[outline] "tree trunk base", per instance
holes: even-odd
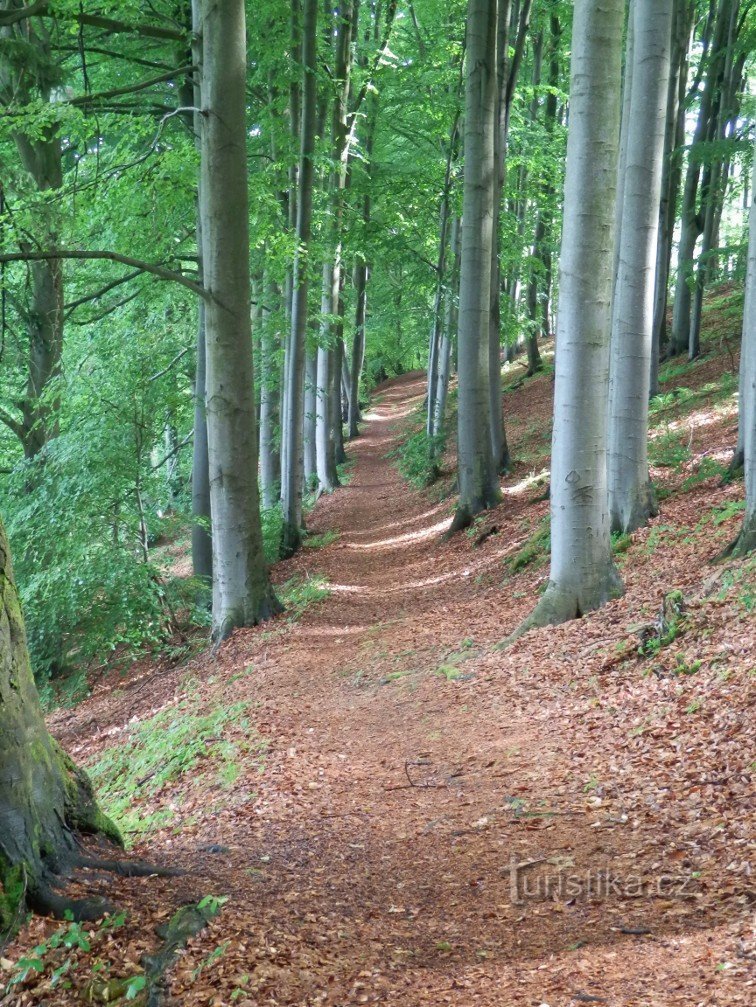
[[[621,596],[624,590],[619,574],[612,564],[602,577],[595,578],[589,589],[578,592],[573,587],[563,587],[551,581],[535,609],[510,636],[500,643],[496,648],[502,650],[507,648],[532,629],[562,624],[571,620],[581,618],[588,613],[598,609],[611,600]]]

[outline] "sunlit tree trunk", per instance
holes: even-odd
[[[316,450],[317,377],[317,350],[308,350],[306,357],[305,392],[304,399],[304,480],[306,486],[312,486],[317,477]]]
[[[213,636],[220,641],[236,627],[253,625],[273,614],[279,607],[270,586],[263,552],[258,485],[258,454],[250,314],[250,283],[246,139],[246,41],[244,0],[229,0],[223,5],[207,0],[201,4],[202,19],[199,28],[203,43],[201,141],[201,203],[204,282],[206,298],[207,415],[213,546]]]
[[[53,892],[52,887],[78,859],[79,849],[76,833],[99,833],[120,844],[118,832],[97,807],[89,781],[51,737],[46,728],[30,666],[20,602],[14,581],[7,536],[0,522],[0,937],[21,924],[25,906],[62,917],[66,911],[81,919],[96,919],[106,907],[101,902],[73,901]]]
[[[606,482],[606,406],[608,390],[614,220],[618,162],[623,0],[577,0],[574,10],[571,74],[571,98],[564,198],[563,238],[560,270],[551,490],[551,565],[549,586],[532,615],[519,627],[518,634],[531,627],[562,622],[599,607],[622,590],[612,557]]]
[[[492,258],[493,250],[495,148],[494,143],[497,76],[496,50],[497,42],[497,0],[469,0],[467,27],[464,142],[465,156],[458,346],[459,387],[458,430],[459,504],[452,528],[465,527],[476,513],[499,502],[500,493],[491,437],[491,409],[489,367]]]
[[[290,333],[288,343],[286,383],[286,400],[288,404],[282,436],[286,446],[282,476],[283,537],[282,550],[284,555],[289,555],[298,548],[301,540],[302,519],[302,495],[305,476],[309,475],[304,462],[304,433],[308,423],[305,407],[306,338],[308,321],[308,254],[311,231],[317,98],[316,58],[318,0],[305,0],[302,55],[303,62],[302,109],[300,139],[299,191],[297,203],[297,246],[294,266]]]
[[[630,11],[634,44],[634,66],[625,75],[632,92],[623,103],[623,115],[627,115],[626,146],[619,187],[623,193],[614,298],[610,372],[608,488],[612,530],[630,532],[645,524],[656,508],[648,470],[648,410],[653,334],[653,318],[660,201],[669,74],[673,0],[632,0]]]

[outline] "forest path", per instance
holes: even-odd
[[[265,741],[264,770],[250,756],[231,787],[207,775],[144,802],[173,808],[173,821],[138,852],[185,866],[190,874],[176,881],[123,880],[122,899],[134,912],[131,936],[138,948],[153,944],[152,924],[180,902],[212,892],[230,897],[218,919],[191,946],[174,971],[172,992],[180,1005],[344,1004],[523,1005],[737,1003],[737,985],[721,1001],[704,998],[716,981],[712,947],[725,941],[731,910],[696,893],[688,902],[650,884],[667,867],[679,875],[679,856],[667,861],[669,823],[681,815],[658,796],[665,788],[632,765],[618,765],[613,730],[625,738],[636,713],[648,707],[620,681],[597,686],[598,663],[622,636],[633,594],[582,625],[535,633],[506,654],[493,649],[529,608],[545,569],[531,568],[504,584],[503,557],[520,547],[547,508],[517,485],[523,471],[507,480],[506,499],[494,519],[503,530],[477,550],[466,535],[442,542],[454,502],[408,488],[388,455],[425,393],[421,376],[411,374],[380,389],[360,436],[348,449],[354,465],[350,484],[318,503],[310,522],[312,534],[334,529],[339,537],[321,549],[307,549],[274,570],[279,583],[295,575],[326,579],[331,593],[292,623],[286,615],[261,629],[237,632],[214,659],[205,654],[186,668],[132,683],[116,695],[106,688],[58,723],[56,733],[81,757],[113,742],[129,721],[190,698],[191,705],[248,703],[251,728]],[[635,578],[649,595],[653,564]],[[556,887],[558,876],[572,878],[578,892]],[[605,874],[619,879],[623,890],[606,891]],[[232,726],[229,738],[244,741],[248,727]],[[513,882],[511,863],[526,864]]]

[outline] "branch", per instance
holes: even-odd
[[[24,429],[22,423],[15,419],[11,414],[6,411],[4,407],[0,406],[0,422],[4,423],[19,439],[23,440]]]
[[[43,12],[49,5],[50,0],[35,0],[37,1],[25,7],[19,9],[7,11],[0,14],[0,27],[4,26],[8,26]]]
[[[86,105],[128,94],[135,93],[149,88],[159,83],[167,81],[197,68],[190,66],[185,66],[174,69],[150,79],[135,84],[97,93],[78,96],[69,100],[68,104],[75,106]]]
[[[168,365],[148,378],[148,382],[154,382],[169,372],[175,365],[179,361],[189,352],[189,348],[185,348],[178,353],[170,362]]]
[[[96,300],[116,287],[137,277],[142,273],[141,268],[133,271],[115,279],[94,293],[81,297],[74,301],[65,305],[65,318],[68,319],[75,309],[88,302]]]
[[[136,34],[144,37],[174,40],[186,42],[188,37],[188,32],[183,32],[173,29],[142,23],[130,24],[101,16],[82,13],[73,14],[73,19],[83,25],[100,28],[108,32]]]
[[[56,249],[42,252],[26,252],[0,253],[0,263],[16,261],[40,261],[52,259],[108,260],[120,263],[157,276],[161,279],[175,282],[182,285],[204,299],[209,300],[211,296],[206,289],[178,272],[153,263],[148,263],[138,259],[115,252],[100,250],[71,250]]]
[[[175,447],[158,462],[151,466],[151,470],[155,471],[160,468],[180,451],[194,436],[194,430],[191,430]]]

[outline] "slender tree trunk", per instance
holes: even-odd
[[[434,435],[441,435],[444,431],[446,407],[452,358],[453,336],[457,326],[457,304],[460,257],[460,218],[455,214],[452,219],[450,231],[450,253],[452,268],[445,290],[444,313],[444,322],[440,346],[436,400],[436,412],[434,422]]]
[[[305,413],[304,418],[304,477],[306,486],[312,488],[317,480],[316,447],[317,380],[317,350],[308,351],[306,357],[305,395],[304,404]]]
[[[263,287],[263,303],[260,315],[260,474],[262,505],[266,508],[273,508],[279,498],[281,471],[279,409],[281,379],[280,354],[280,335],[270,306],[274,301],[276,292],[273,284],[267,282]]]
[[[500,494],[491,435],[491,405],[489,373],[491,286],[493,248],[495,147],[494,143],[497,76],[497,0],[469,0],[468,9],[465,83],[465,118],[464,135],[465,157],[458,348],[459,361],[458,454],[459,501],[452,529],[465,527],[479,511],[498,503]]]
[[[728,552],[734,555],[744,555],[756,548],[756,208],[756,152],[755,148],[752,178],[747,271],[741,356],[740,408],[745,474],[745,490],[746,504],[742,527],[739,535]]]
[[[280,609],[271,588],[263,553],[258,484],[258,457],[251,333],[246,135],[246,36],[244,0],[229,0],[223,6],[204,0],[199,31],[203,43],[201,150],[201,194],[204,282],[206,292],[207,415],[213,546],[213,636],[219,642],[236,627],[254,625]]]
[[[623,195],[617,275],[615,289],[610,373],[608,486],[611,529],[628,533],[645,524],[657,510],[648,470],[648,409],[653,333],[654,290],[669,73],[673,0],[632,0],[630,14],[634,22],[635,64],[631,72],[631,96],[622,109],[628,117],[624,173],[621,185]]]
[[[205,334],[205,301],[200,301],[198,312],[194,398],[194,422],[192,488],[192,562],[194,576],[211,583],[212,577],[211,501],[210,496],[208,446],[206,412],[206,357]]]
[[[351,364],[348,424],[349,437],[353,438],[359,435],[360,408],[359,403],[360,378],[364,361],[366,312],[367,308],[367,285],[369,274],[369,265],[361,256],[355,264],[353,282],[355,290],[355,329],[352,347],[352,360]],[[363,220],[367,225],[370,218],[370,198],[367,194],[364,201]]]
[[[95,919],[108,907],[99,902],[73,901],[53,892],[52,887],[80,857],[76,833],[98,833],[121,845],[119,833],[98,808],[88,778],[70,759],[47,732],[30,666],[21,607],[14,580],[7,537],[0,522],[0,937],[9,934],[23,919],[25,906],[61,917],[69,911],[78,919]]]
[[[650,395],[655,396],[659,391],[658,374],[660,357],[666,342],[669,281],[677,204],[682,175],[681,150],[685,137],[685,98],[687,86],[688,50],[692,26],[693,10],[691,0],[674,0],[672,67],[668,88],[664,151],[655,288],[653,339],[651,362]]]
[[[562,622],[599,607],[622,591],[612,557],[606,482],[606,424],[612,296],[613,228],[617,181],[622,37],[624,0],[576,0],[573,25],[570,114],[565,181],[563,237],[560,271],[551,491],[551,566],[549,586],[532,615],[519,629],[516,636],[531,627]]]
[[[738,0],[720,0],[713,26],[710,17],[704,36],[702,60],[706,63],[698,117],[688,157],[683,196],[671,336],[671,350],[674,354],[688,352],[690,344],[692,292],[690,282],[693,276],[695,249],[703,224],[699,211],[699,187],[701,176],[701,164],[696,155],[701,145],[708,138],[712,123],[712,111],[726,46],[732,4]]]
[[[306,341],[308,318],[308,254],[311,232],[316,118],[317,114],[317,0],[305,0],[303,32],[303,74],[299,177],[299,198],[297,202],[297,245],[294,264],[292,295],[291,326],[288,343],[286,386],[287,414],[282,436],[286,445],[285,466],[282,470],[282,497],[283,519],[282,554],[291,555],[301,544],[303,483],[310,473],[305,464],[303,437],[309,422],[305,414]]]
[[[324,263],[322,303],[323,321],[321,343],[318,354],[318,404],[316,441],[318,474],[321,492],[329,492],[339,483],[335,464],[344,457],[340,402],[341,358],[340,354],[343,336],[343,300],[342,293],[344,192],[348,178],[349,134],[347,126],[347,102],[351,69],[351,42],[356,11],[353,0],[344,0],[335,11],[334,64],[335,90],[332,109],[331,134],[333,165],[330,181],[330,224],[328,261]]]
[[[538,345],[538,337],[541,330],[540,311],[541,307],[539,293],[542,280],[543,260],[543,249],[546,233],[545,211],[543,206],[536,206],[536,221],[532,248],[531,265],[526,298],[528,315],[530,325],[527,338],[528,373],[529,377],[541,370],[543,366]],[[538,121],[538,91],[541,81],[543,45],[543,33],[539,32],[533,44],[533,96],[530,109],[530,120],[534,124]],[[541,186],[542,194],[545,189]]]
[[[206,411],[206,371],[205,304],[201,298],[198,304],[196,339],[194,390],[194,427],[191,489],[192,499],[192,568],[195,577],[208,584],[212,582],[212,553],[209,468]],[[201,87],[200,83],[202,59],[201,37],[192,32],[191,60],[194,70],[185,80],[181,96],[181,103],[187,110],[184,114],[186,125],[192,130],[198,150],[201,127]],[[198,281],[203,283],[200,180],[198,172],[196,207],[196,238],[198,261]],[[200,0],[192,0],[189,27],[200,24]]]

